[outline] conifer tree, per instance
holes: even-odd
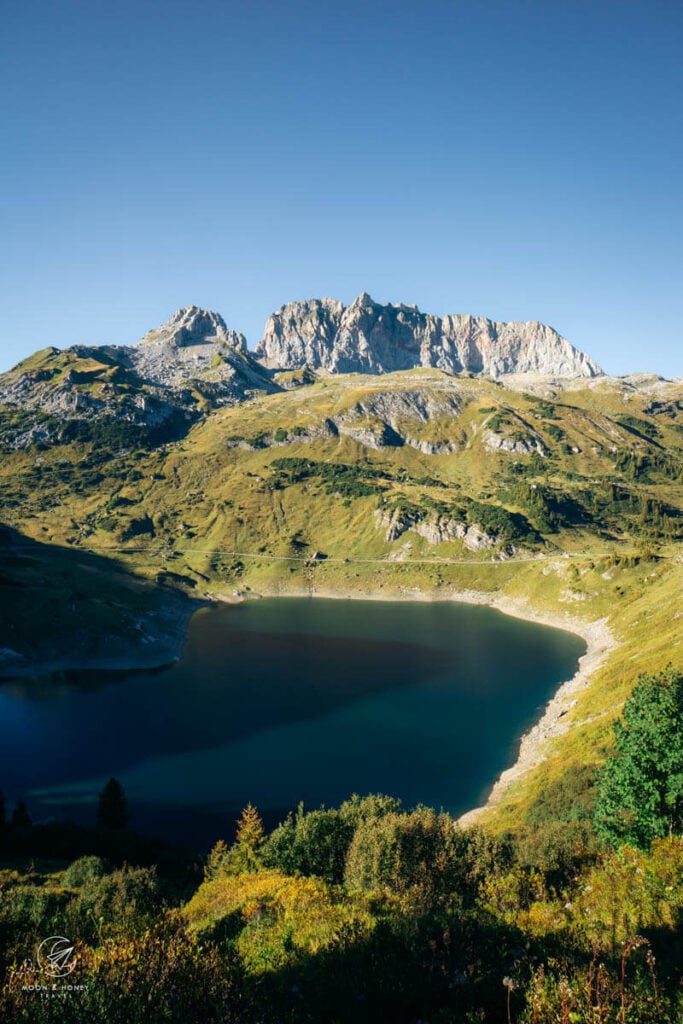
[[[230,866],[239,872],[243,872],[257,870],[261,864],[260,852],[265,840],[265,835],[262,821],[256,809],[249,803],[243,811],[237,823],[236,841],[230,852]]]
[[[12,816],[11,822],[14,827],[21,828],[31,827],[32,821],[26,804],[23,800],[19,800],[15,806]]]
[[[228,854],[228,850],[227,845],[223,839],[219,839],[212,848],[208,856],[204,869],[204,876],[205,880],[211,880],[219,876],[226,865],[226,861]]]
[[[128,823],[129,815],[125,791],[118,780],[111,778],[99,795],[99,801],[96,826],[117,829],[125,829]]]

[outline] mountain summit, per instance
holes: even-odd
[[[175,436],[209,408],[242,402],[259,391],[270,392],[280,390],[266,370],[247,352],[245,336],[228,328],[220,315],[191,306],[177,310],[165,323],[147,333],[137,344],[130,346],[74,346],[61,351],[53,347],[43,349],[0,376],[0,403],[32,411],[36,414],[12,433],[11,445],[19,447],[56,436],[62,437],[65,420],[92,420],[104,418],[120,425],[153,427],[159,437]],[[47,426],[43,422],[46,416],[57,418]]]
[[[163,324],[147,333],[137,344],[145,349],[153,345],[180,348],[206,344],[227,345],[246,353],[246,340],[244,335],[228,328],[220,313],[203,310],[193,305],[178,310]]]
[[[192,379],[209,375],[222,382],[226,375],[232,380],[236,359],[241,367],[247,354],[246,339],[243,334],[229,329],[220,314],[190,306],[178,310],[163,324],[147,333],[129,352],[132,365],[143,380],[156,384],[182,386]]]
[[[296,369],[305,365],[332,373],[358,373],[380,374],[422,366],[457,372],[467,371],[488,374],[495,377],[511,373],[537,373],[563,377],[594,377],[602,374],[600,367],[587,355],[577,350],[552,328],[536,321],[504,323],[467,315],[436,316],[420,312],[416,306],[378,304],[365,291],[346,307],[337,300],[327,298],[288,303],[269,317],[256,356],[269,368]]]

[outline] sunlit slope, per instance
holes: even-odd
[[[138,564],[162,554],[196,577],[208,576],[213,587],[226,587],[258,568],[256,554],[304,560],[316,553],[330,558],[490,560],[556,552],[607,554],[646,547],[666,554],[683,533],[681,478],[683,462],[683,416],[675,388],[663,386],[657,397],[605,384],[560,393],[555,401],[476,379],[456,378],[425,369],[375,378],[334,378],[211,412],[179,441],[155,448],[123,446],[117,436],[109,446],[97,424],[81,423],[77,440],[5,452],[2,460],[3,516],[33,536],[59,542],[116,549]],[[237,552],[250,560],[236,570],[221,556]]]
[[[563,714],[559,737],[549,739],[550,760],[513,786],[496,813],[502,827],[520,823],[544,786],[561,782],[569,770],[598,762],[611,738],[611,725],[639,673],[681,661],[683,389],[653,378],[564,383],[533,380],[500,382],[424,369],[387,375],[315,378],[311,373],[279,375],[279,386],[292,388],[205,412],[185,424],[178,439],[160,443],[141,425],[138,435],[127,422],[124,435],[111,418],[73,420],[66,414],[51,437],[5,446],[0,462],[1,518],[30,539],[107,557],[141,577],[205,598],[254,593],[316,593],[449,596],[465,590],[515,605],[518,610],[572,626],[605,620],[618,646]],[[5,407],[4,426],[11,434],[17,409]]]

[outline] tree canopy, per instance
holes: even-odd
[[[595,827],[602,836],[614,845],[628,844],[646,850],[653,839],[682,833],[683,825],[683,675],[670,667],[659,675],[642,675],[625,705],[622,720],[615,724],[615,752],[608,760],[599,779],[594,818]]]
[[[118,780],[111,778],[99,795],[99,799],[97,819],[97,825],[102,827],[123,829],[127,826],[129,815],[125,793],[124,789]]]

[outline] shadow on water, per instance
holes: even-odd
[[[572,634],[513,619],[486,608],[453,604],[276,599],[200,610],[193,618],[181,660],[167,668],[144,672],[66,672],[55,677],[15,681],[0,687],[0,743],[6,753],[2,784],[9,796],[27,798],[36,816],[67,816],[91,821],[98,789],[113,774],[126,786],[137,827],[182,840],[190,830],[208,840],[251,799],[270,821],[303,799],[308,805],[340,802],[352,792],[386,791],[411,804],[422,802],[457,812],[475,804],[514,755],[517,742],[561,682],[571,676],[586,645]]]

